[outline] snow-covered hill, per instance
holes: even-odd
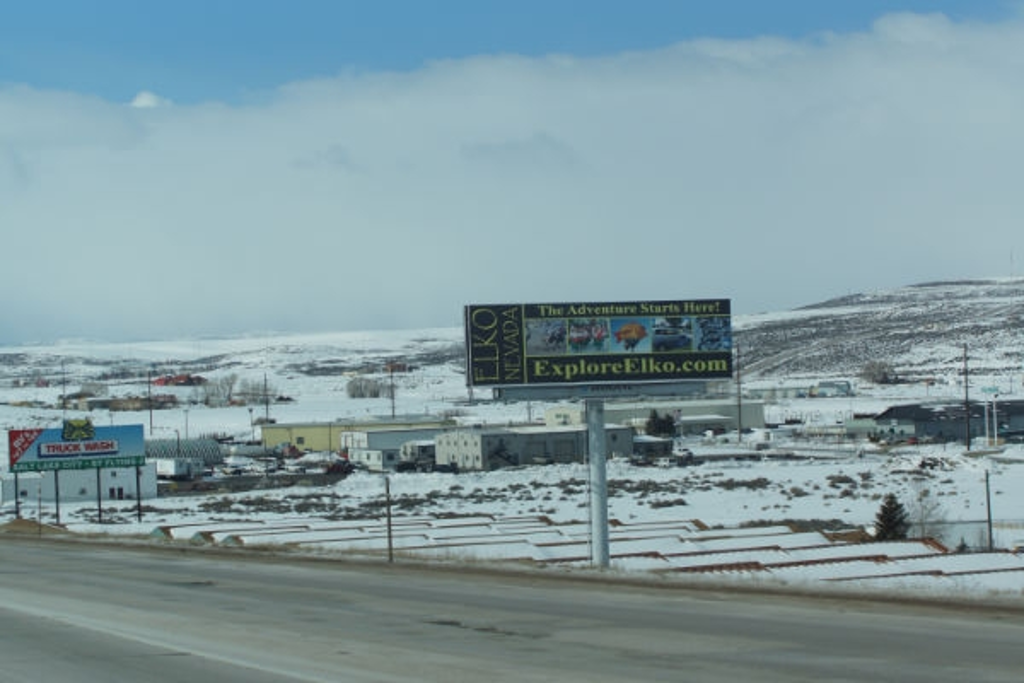
[[[891,365],[899,376],[913,379],[961,374],[966,346],[971,374],[998,375],[1020,371],[1024,360],[1024,279],[996,279],[955,282],[933,282],[882,292],[855,294],[786,312],[735,318],[735,338],[741,349],[744,373],[750,378],[828,376],[857,376],[869,362],[878,361]]]
[[[999,375],[1021,371],[1024,342],[1024,279],[995,279],[958,282],[926,283],[883,292],[855,294],[790,311],[734,316],[735,339],[742,353],[742,370],[748,380],[839,376],[856,378],[870,361],[883,361],[904,378],[943,377],[961,374],[965,346],[972,374]],[[395,360],[418,367],[444,368],[451,374],[456,391],[466,392],[459,374],[464,366],[463,333],[458,327],[420,330],[254,335],[229,339],[205,339],[135,343],[65,342],[47,345],[0,348],[0,385],[34,385],[40,380],[74,390],[86,382],[102,382],[116,392],[136,390],[152,377],[187,372],[214,376],[232,372],[245,379],[267,375],[282,392],[299,390],[288,378],[316,378],[334,385],[353,372],[372,372]]]

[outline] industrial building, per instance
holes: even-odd
[[[435,438],[435,457],[438,465],[456,467],[460,470],[494,470],[513,466],[578,462],[582,462],[588,449],[588,435],[586,425],[575,424],[562,426],[480,427],[452,430],[438,434]],[[631,427],[608,424],[606,428],[606,457],[629,457],[633,450],[633,431]]]
[[[646,401],[624,402],[606,401],[604,407],[605,419],[609,422],[632,426],[641,432],[653,410],[660,416],[671,415],[675,420],[679,435],[699,435],[707,431],[720,432],[736,431],[740,426],[744,429],[763,429],[765,425],[763,401],[738,401],[734,399],[711,399],[707,400]],[[545,423],[552,426],[586,424],[585,403],[569,403],[556,406],[545,412]]]
[[[138,500],[141,492],[141,499],[157,498],[157,484],[156,467],[155,463],[148,463],[138,468],[133,467],[94,469],[64,469],[55,471],[14,473],[3,474],[0,501],[6,504],[18,498],[22,505],[30,506],[38,501],[53,503],[58,497],[61,502]]]
[[[435,437],[442,431],[436,427],[420,428],[400,427],[391,429],[354,430],[340,433],[340,452],[348,458],[351,463],[363,465],[372,471],[385,471],[395,469],[400,461],[404,460],[402,451],[423,457],[422,448],[410,450],[414,444],[418,445],[428,441],[432,444]]]
[[[358,419],[342,419],[326,422],[263,424],[261,428],[261,440],[264,447],[269,449],[285,444],[289,445],[301,451],[330,451],[337,452],[343,450],[342,435],[346,433],[397,430],[433,430],[438,431],[455,427],[456,423],[452,420],[432,415],[405,415],[396,417],[370,416]]]

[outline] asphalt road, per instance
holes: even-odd
[[[515,681],[601,682],[606,681],[896,681],[905,682],[1020,681],[1024,664],[1024,616],[1012,613],[657,588],[527,576],[499,576],[457,570],[423,571],[397,566],[326,562],[252,560],[253,550],[235,554],[137,548],[0,536],[0,681],[63,683],[206,681],[261,683],[273,681],[490,682]]]

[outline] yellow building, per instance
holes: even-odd
[[[264,447],[271,448],[285,444],[290,445],[302,451],[339,451],[342,447],[342,435],[354,432],[409,430],[449,429],[456,426],[456,421],[430,415],[373,416],[324,422],[264,424],[261,428],[261,440]]]

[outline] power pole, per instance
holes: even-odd
[[[971,446],[971,420],[969,398],[969,377],[968,366],[967,343],[963,344],[963,366],[964,388],[965,433],[966,450],[970,452]]]
[[[993,528],[991,506],[991,499],[989,475],[989,470],[986,469],[985,474],[986,505],[987,515],[988,551],[993,551]]]
[[[269,412],[269,407],[270,403],[268,389],[267,375],[268,374],[264,373],[263,392],[264,397],[265,415],[265,423],[269,423],[270,419]]]
[[[395,410],[395,395],[394,372],[394,361],[389,362],[389,389],[391,409],[391,417],[393,421],[396,417]]]

